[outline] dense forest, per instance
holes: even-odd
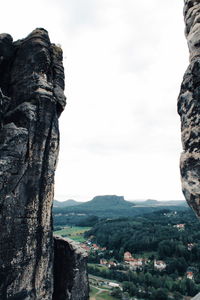
[[[121,282],[124,290],[131,296],[136,296],[143,299],[182,299],[183,295],[193,296],[197,294],[200,290],[200,222],[189,208],[187,211],[181,212],[165,210],[133,218],[124,218],[109,220],[103,220],[97,223],[92,229],[85,233],[86,238],[91,239],[95,243],[107,249],[104,253],[92,252],[89,258],[90,263],[88,269],[91,274],[115,280]],[[145,257],[149,262],[140,270],[131,270],[123,264],[124,253],[129,250],[135,258],[140,257]],[[118,264],[108,269],[96,267],[102,257],[106,259],[114,259]],[[161,271],[154,269],[154,260],[163,260],[166,264],[166,268]],[[193,280],[187,278],[188,272],[193,274]],[[121,297],[120,291],[116,290],[116,296]]]
[[[187,277],[180,278],[176,272],[172,275],[165,274],[164,272],[157,272],[152,269],[146,269],[142,272],[138,272],[119,270],[113,267],[107,270],[96,267],[89,264],[88,268],[88,272],[94,275],[109,279],[116,280],[121,283],[123,289],[123,293],[127,291],[128,295],[127,300],[134,296],[140,299],[157,300],[166,300],[170,299],[177,300],[183,300],[183,295],[188,296],[195,296],[200,290],[200,282],[199,277],[195,281],[185,278]],[[117,298],[122,299],[122,291],[116,289],[113,295]]]
[[[124,293],[128,295],[126,299],[133,297],[140,299],[164,300],[168,299],[181,300],[185,296],[193,296],[200,292],[200,223],[191,209],[187,207],[175,206],[166,208],[158,207],[131,207],[138,210],[139,215],[124,217],[126,215],[127,207],[118,209],[117,205],[110,213],[109,217],[104,214],[104,210],[96,210],[100,213],[97,215],[95,210],[96,204],[95,202],[93,208],[84,213],[80,211],[70,212],[64,208],[57,208],[54,211],[54,227],[58,230],[60,226],[65,225],[88,226],[92,228],[85,232],[86,245],[97,244],[101,248],[107,248],[104,250],[91,251],[88,260],[88,269],[89,273],[104,278],[115,280],[121,284],[123,292],[119,289],[114,289],[112,293],[115,298],[123,299]],[[135,259],[143,258],[147,262],[140,268],[132,269],[124,261],[124,252],[129,251]],[[109,267],[100,265],[100,259],[116,261],[116,264]],[[154,262],[158,260],[162,261],[167,265],[163,270],[159,270],[154,267]],[[187,274],[193,274],[190,279]]]
[[[100,221],[89,231],[85,233],[87,237],[92,236],[95,242],[108,249],[119,251],[120,249],[124,251],[129,251],[133,253],[141,253],[141,251],[158,251],[160,258],[179,256],[183,257],[187,260],[189,256],[195,255],[192,253],[197,250],[189,251],[187,249],[187,244],[192,243],[200,244],[200,225],[199,221],[191,210],[189,208],[187,211],[181,212],[172,212],[169,210],[164,210],[144,215],[140,217],[135,217],[134,219],[128,218],[124,218]],[[184,224],[184,230],[178,230],[176,227],[177,224]]]

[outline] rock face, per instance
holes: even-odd
[[[185,73],[181,87],[180,94],[178,100],[178,111],[181,118],[182,142],[184,152],[182,154],[180,163],[182,183],[182,189],[188,203],[194,210],[196,214],[200,217],[200,139],[200,15],[199,17],[200,9],[200,1],[188,0],[184,0],[184,17],[186,26],[185,33],[187,39],[190,55],[190,64]]]
[[[52,219],[51,211],[54,189],[54,178],[59,146],[59,137],[58,118],[65,107],[64,84],[64,71],[62,63],[62,50],[50,42],[47,31],[39,28],[35,30],[23,40],[14,42],[9,34],[0,34],[0,299],[21,299],[48,300],[52,299],[54,283],[53,272],[53,260],[54,252],[53,248]]]
[[[55,236],[54,239],[55,258],[54,265],[54,273],[55,287],[53,296],[53,300],[61,300],[65,299],[70,300],[88,300],[89,288],[87,274],[87,253],[75,242],[69,239],[65,239]],[[66,269],[70,270],[66,273]]]

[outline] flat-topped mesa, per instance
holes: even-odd
[[[178,111],[181,118],[182,141],[183,149],[184,150],[181,156],[180,165],[181,170],[182,188],[183,192],[188,203],[194,210],[196,214],[200,217],[200,1],[185,0],[184,13],[186,27],[185,32],[190,53],[190,64],[185,73],[181,87],[180,94],[178,100]]]
[[[35,30],[25,39],[14,42],[9,34],[0,34],[0,234],[0,299],[21,299],[48,300],[52,299],[53,289],[53,243],[51,210],[54,190],[54,178],[59,146],[59,137],[58,118],[65,106],[64,85],[64,71],[62,63],[62,49],[51,43],[46,30],[40,28]]]

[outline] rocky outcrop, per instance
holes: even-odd
[[[178,100],[178,111],[181,118],[182,141],[183,149],[184,150],[181,156],[180,164],[182,183],[182,189],[188,203],[194,210],[196,214],[200,217],[200,139],[200,14],[200,1],[188,0],[184,0],[184,15],[186,27],[185,30],[185,34],[187,39],[190,55],[190,63],[185,73],[181,87],[180,94]]]
[[[59,146],[59,137],[58,118],[65,107],[64,84],[64,72],[62,62],[62,49],[51,43],[47,31],[39,28],[35,30],[23,40],[14,42],[9,34],[0,34],[0,299],[41,300],[52,300],[54,282],[53,277],[53,260],[54,252],[53,248],[52,219],[51,211],[54,189],[54,178]]]
[[[191,300],[200,300],[200,293],[198,293],[195,297],[191,298]]]
[[[55,287],[53,296],[53,300],[88,300],[89,289],[87,273],[87,253],[79,245],[79,244],[69,239],[64,239],[58,236],[54,236],[54,249],[55,253],[54,264],[54,273]],[[67,268],[68,272],[65,272]]]

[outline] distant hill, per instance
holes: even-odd
[[[108,210],[125,209],[129,209],[134,206],[134,204],[128,201],[124,200],[124,197],[122,196],[110,195],[106,195],[102,196],[97,196],[95,197],[90,201],[83,203],[77,207],[77,209],[98,210]]]
[[[177,210],[175,211],[184,210],[188,208],[187,204],[183,201],[158,201],[154,200],[138,201],[134,202],[126,201],[123,196],[109,195],[105,195],[103,196],[96,196],[90,201],[85,202],[77,205],[71,206],[59,207],[54,207],[53,209],[54,217],[55,215],[57,220],[57,218],[61,218],[61,215],[66,218],[74,218],[74,216],[78,216],[81,218],[89,216],[96,216],[100,218],[108,218],[129,217],[133,217],[137,215],[140,215],[164,209]]]
[[[188,207],[188,205],[186,201],[184,200],[173,200],[161,201],[149,199],[148,199],[144,201],[130,201],[135,204],[136,207],[144,207],[148,206],[152,207],[167,206],[184,206]]]
[[[72,199],[68,199],[70,200],[62,201],[54,200],[53,203],[53,207],[63,208],[64,207],[75,206],[81,204],[81,202],[76,201]]]
[[[156,200],[149,199],[144,202],[146,206],[147,205],[157,205],[158,203],[158,201]]]

